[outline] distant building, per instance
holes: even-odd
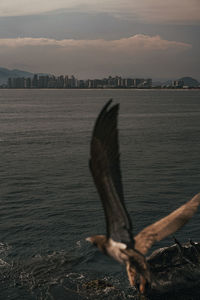
[[[39,76],[38,81],[38,88],[42,88],[40,89],[44,88],[48,88],[49,78],[49,76]]]
[[[72,88],[152,88],[152,79],[128,78],[123,78],[119,76],[114,77],[110,76],[107,78],[99,79],[77,80],[73,74],[70,78],[67,74],[66,76],[61,75],[57,77],[53,75],[49,76],[49,75],[40,75],[35,74],[31,79],[31,77],[25,78],[24,77],[10,78],[8,80],[7,87],[10,88],[33,88],[33,89],[37,88],[41,89],[46,88],[56,88],[60,89],[67,88],[67,89]]]
[[[183,88],[184,84],[184,81],[182,80],[174,80],[173,82],[172,80],[172,85],[171,86],[175,88]]]
[[[56,88],[57,86],[57,81],[55,76],[51,76],[48,81],[48,88]]]
[[[8,78],[8,84],[7,82],[8,88],[13,88],[12,83],[12,78]]]
[[[31,88],[32,87],[31,83],[32,85],[31,80],[31,78],[26,78],[25,81],[25,88]]]
[[[57,80],[57,88],[60,89],[64,88],[65,83],[64,76],[62,75],[58,77]]]
[[[152,79],[150,78],[146,79],[143,81],[143,87],[146,88],[151,88],[152,86]]]
[[[34,76],[32,80],[32,84],[31,87],[34,88],[38,88],[39,83],[38,80],[38,75],[37,74],[35,75]]]

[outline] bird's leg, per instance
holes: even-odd
[[[132,266],[131,266],[130,262],[127,262],[126,267],[127,272],[129,281],[131,286],[133,286],[137,287],[136,284],[136,279],[137,273],[134,267]],[[145,290],[146,282],[146,280],[141,274],[140,277],[139,290],[141,294],[144,294]]]
[[[135,269],[134,267],[133,269],[133,265],[132,267],[129,261],[128,261],[126,265],[126,269],[129,281],[131,286],[135,286],[136,284],[136,277],[137,273]]]
[[[140,281],[139,290],[141,294],[144,294],[145,290],[146,283],[146,279],[141,275],[140,276]]]

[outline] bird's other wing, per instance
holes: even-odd
[[[135,243],[135,249],[136,249],[143,254],[146,254],[147,252],[154,243],[163,239],[169,235],[173,233],[179,229],[187,222],[188,222],[197,210],[200,203],[200,193],[196,195],[192,198],[192,199],[165,217],[151,225],[145,228],[138,234],[134,237]]]
[[[90,155],[91,155],[89,163],[91,172],[102,202],[106,219],[107,231],[107,237],[119,242],[123,242],[129,245],[133,245],[132,230],[132,226],[124,202],[123,190],[120,167],[120,159],[118,139],[117,119],[119,108],[119,103],[110,107],[112,100],[109,100],[101,111],[96,121],[93,131],[91,143]]]

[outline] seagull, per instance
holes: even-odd
[[[119,109],[119,104],[111,105],[112,98],[103,107],[97,119],[93,130],[90,148],[90,154],[89,165],[93,179],[100,197],[104,211],[106,222],[106,235],[94,235],[85,239],[90,242],[106,255],[110,256],[120,263],[125,264],[128,277],[131,286],[136,286],[139,277],[139,290],[143,295],[147,284],[151,284],[152,276],[148,262],[145,256],[153,244],[161,240],[175,232],[183,226],[194,214],[197,210],[200,203],[200,193],[196,195],[190,200],[168,215],[160,220],[145,228],[137,234],[133,235],[132,225],[130,217],[125,206],[121,172],[120,167],[120,160],[118,130],[117,122]]]

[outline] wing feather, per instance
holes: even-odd
[[[159,241],[163,239],[169,235],[173,233],[179,229],[187,222],[188,222],[197,210],[200,203],[200,193],[196,195],[192,198],[192,199],[165,217],[151,225],[145,228],[138,234],[134,237],[135,243],[135,248],[143,254],[146,254],[147,252],[155,242]]]
[[[100,113],[95,124],[92,136],[90,154],[91,155],[89,163],[92,175],[103,205],[106,220],[107,230],[107,237],[111,237],[115,241],[123,242],[127,244],[133,244],[131,221],[125,207],[120,165],[120,159],[118,137],[117,120],[119,108],[118,104],[110,107],[112,100],[109,100]]]

